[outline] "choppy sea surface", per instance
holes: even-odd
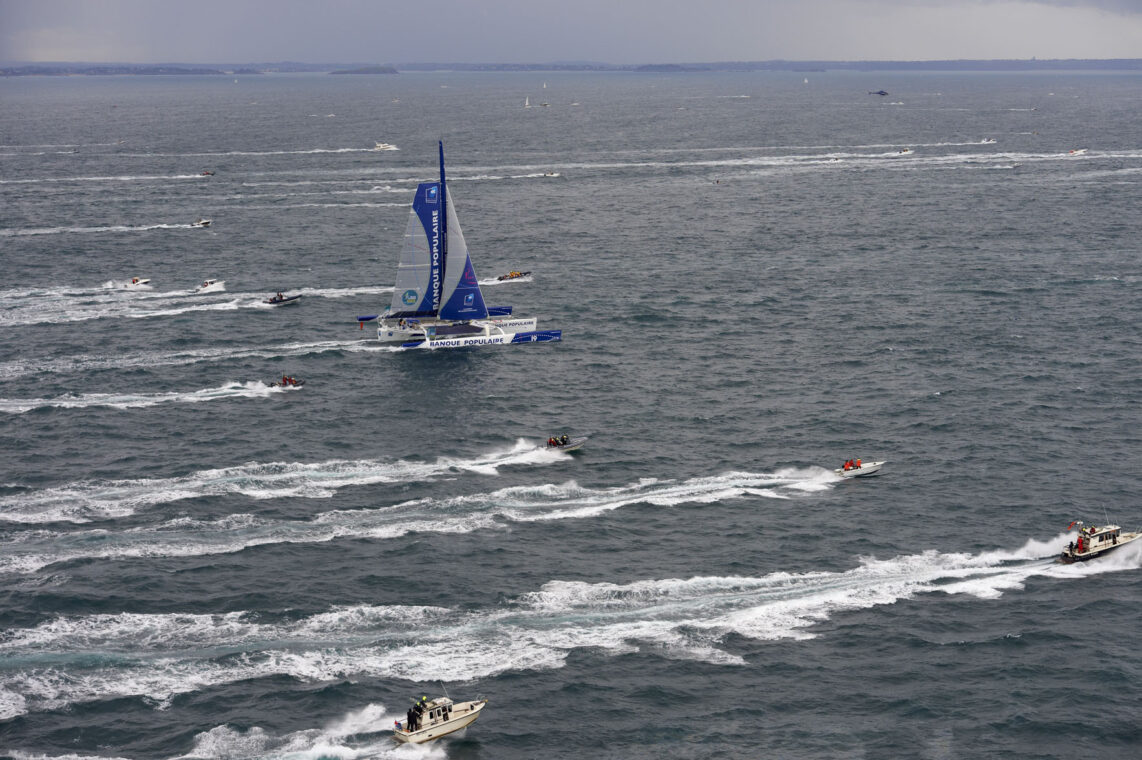
[[[1133,758],[1142,753],[1142,652],[1142,546],[1076,566],[1056,563],[1072,519],[1142,526],[1137,473],[1142,432],[1142,128],[1138,74],[483,74],[445,72],[395,75],[0,79],[0,675],[0,754],[20,758],[894,758]],[[486,300],[564,332],[562,343],[430,352],[382,348],[355,319],[387,306],[414,187],[435,177],[437,139],[444,139],[451,188]],[[389,728],[416,696],[489,697],[486,713],[464,732],[424,747],[395,746]],[[847,457],[888,461],[880,478],[843,481],[831,472]],[[549,434],[590,435],[579,455],[543,450]],[[303,294],[300,305],[275,310],[262,301],[277,290]],[[269,388],[284,372],[307,380],[303,388]],[[518,283],[494,279],[511,268],[534,273]]]

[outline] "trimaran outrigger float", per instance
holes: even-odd
[[[442,141],[439,146],[440,164],[440,181],[418,184],[407,226],[391,305],[383,314],[357,317],[359,322],[378,320],[377,336],[381,342],[408,348],[446,348],[557,341],[561,340],[561,330],[537,330],[536,318],[512,318],[510,307],[486,307],[446,182]]]

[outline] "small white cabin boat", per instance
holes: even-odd
[[[878,474],[881,468],[887,461],[881,461],[861,463],[859,459],[852,466],[847,468],[843,467],[834,470],[834,473],[843,478],[870,477]]]
[[[1096,558],[1142,537],[1142,532],[1123,531],[1119,526],[1110,524],[1099,526],[1085,526],[1082,521],[1074,521],[1068,527],[1068,531],[1075,526],[1079,526],[1079,535],[1076,540],[1071,542],[1059,560],[1067,564]]]
[[[454,703],[449,697],[438,697],[431,700],[421,700],[407,714],[405,719],[394,722],[394,738],[399,742],[419,744],[436,739],[462,729],[475,722],[489,700],[483,699]]]

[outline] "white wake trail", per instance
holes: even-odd
[[[151,394],[107,393],[69,394],[54,398],[0,399],[0,413],[19,414],[42,408],[58,408],[77,409],[95,407],[107,407],[123,409],[148,407],[168,403],[195,403],[224,399],[247,398],[263,398],[298,389],[273,387],[259,381],[230,382],[218,387],[189,391],[179,391]]]
[[[1051,557],[1068,539],[1062,534],[1046,541],[1032,540],[1013,550],[998,550],[976,555],[930,551],[883,560],[865,559],[848,571],[791,573],[778,571],[756,576],[707,576],[642,580],[619,584],[552,580],[537,590],[489,609],[473,610],[393,605],[339,607],[298,620],[266,622],[261,614],[237,612],[216,615],[130,614],[59,617],[31,628],[0,630],[0,649],[7,664],[0,677],[0,719],[35,710],[61,709],[74,703],[140,696],[162,706],[175,696],[246,679],[288,676],[303,682],[318,683],[363,675],[423,681],[469,681],[510,671],[561,669],[571,651],[587,647],[614,655],[637,652],[735,667],[749,666],[746,660],[724,648],[731,634],[759,641],[814,638],[813,626],[837,614],[889,605],[934,594],[963,594],[991,600],[1018,589],[1032,576],[1075,581],[1102,573],[1142,569],[1142,548],[1127,547],[1093,563],[1058,565]]]

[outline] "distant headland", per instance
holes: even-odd
[[[1003,71],[1018,72],[1043,71],[1142,71],[1142,59],[1032,59],[1018,59],[899,61],[878,60],[862,61],[784,60],[694,63],[613,64],[594,62],[526,63],[443,63],[349,64],[295,62],[193,65],[189,64],[81,63],[71,62],[34,63],[20,62],[0,64],[0,76],[148,76],[163,75],[227,76],[309,72],[316,73],[368,75],[392,75],[400,72],[449,71],[500,72],[523,71],[624,71],[653,73],[742,71],[945,71]]]

